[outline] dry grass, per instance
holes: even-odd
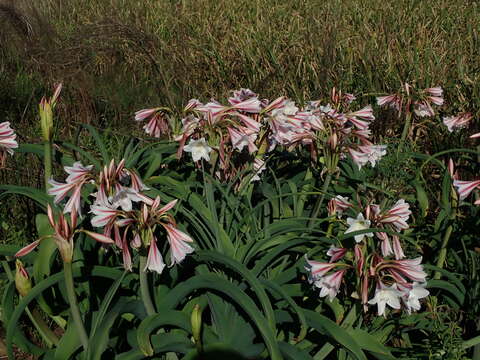
[[[196,0],[143,2],[106,0],[78,2],[66,0],[37,0],[36,8],[23,6],[18,9],[27,27],[18,18],[10,21],[10,28],[16,28],[18,33],[2,37],[3,52],[17,57],[2,60],[2,68],[10,70],[7,77],[15,77],[16,70],[34,74],[36,80],[48,83],[61,79],[67,83],[71,100],[79,107],[71,114],[80,119],[95,121],[105,113],[114,118],[116,124],[136,108],[160,102],[172,106],[179,106],[191,97],[221,96],[233,88],[250,87],[268,98],[283,92],[298,99],[323,96],[333,85],[355,93],[380,92],[397,88],[401,81],[416,81],[423,85],[440,84],[448,88],[455,106],[470,110],[479,108],[479,37],[480,14],[478,2],[464,0],[437,1],[434,6],[427,2],[407,0],[294,1],[290,0],[262,1],[226,1]],[[6,35],[9,24],[3,21],[2,31]]]

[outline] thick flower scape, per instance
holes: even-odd
[[[286,97],[280,97],[272,101],[259,98],[257,94],[248,89],[242,89],[233,92],[226,105],[214,100],[205,104],[196,99],[190,100],[184,110],[181,129],[173,137],[179,144],[178,155],[182,156],[184,152],[190,153],[194,162],[200,165],[204,161],[214,168],[214,173],[220,180],[227,181],[234,179],[240,174],[245,174],[252,181],[258,180],[261,172],[265,167],[265,160],[269,153],[279,146],[288,151],[307,149],[314,164],[323,158],[330,172],[335,172],[340,159],[351,157],[360,168],[368,164],[372,166],[386,154],[386,146],[372,144],[371,139],[370,123],[375,120],[372,107],[368,105],[359,110],[352,110],[351,106],[355,98],[352,94],[343,94],[333,89],[330,104],[321,105],[319,101],[309,101],[302,108]],[[159,107],[137,111],[135,120],[151,119],[145,128],[148,134],[156,136],[168,136],[171,130],[153,133],[149,125],[152,121],[159,122]],[[168,123],[162,120],[164,125],[155,125],[158,130]]]
[[[121,160],[118,164],[113,160],[98,173],[94,171],[93,165],[85,166],[78,162],[74,163],[72,167],[66,166],[65,170],[68,175],[65,183],[50,180],[49,194],[55,196],[54,201],[57,205],[68,197],[64,205],[63,213],[71,213],[71,223],[66,221],[64,215],[60,213],[58,223],[55,222],[52,209],[48,206],[48,213],[50,222],[55,231],[54,237],[64,261],[70,262],[73,254],[73,240],[78,216],[82,215],[82,210],[86,205],[82,200],[82,190],[85,184],[93,184],[97,190],[89,195],[94,198],[89,212],[93,214],[90,222],[93,227],[102,229],[102,234],[89,231],[81,230],[96,240],[105,244],[112,244],[122,252],[124,268],[132,271],[132,260],[131,249],[148,254],[146,269],[161,273],[165,265],[161,254],[158,248],[158,233],[162,234],[162,238],[166,238],[170,247],[171,259],[171,265],[177,264],[184,260],[185,256],[195,250],[188,244],[194,242],[188,235],[179,230],[172,215],[168,213],[176,204],[177,200],[171,201],[160,208],[160,198],[152,199],[141,192],[149,189],[134,170],[125,168],[125,161]],[[36,247],[41,240],[38,240],[18,252],[16,256],[22,256],[28,253]]]
[[[348,198],[337,196],[330,200],[328,206],[332,221],[338,222],[344,234],[361,232],[353,236],[353,242],[349,241],[348,237],[341,243],[330,248],[327,253],[330,258],[329,262],[314,261],[307,259],[307,269],[310,275],[310,282],[320,289],[320,297],[328,296],[331,301],[339,294],[342,282],[345,282],[345,292],[351,292],[351,297],[360,298],[366,312],[369,305],[377,305],[377,315],[386,315],[385,310],[387,305],[394,309],[400,309],[402,304],[407,312],[417,311],[421,308],[419,300],[428,296],[429,292],[425,288],[427,275],[424,271],[421,264],[422,256],[414,259],[406,259],[399,236],[400,232],[409,228],[408,221],[411,214],[408,204],[402,198],[386,210],[375,204],[370,204],[364,207],[350,202]],[[343,281],[347,273],[352,273],[352,277],[357,280],[353,284],[348,281]],[[345,225],[342,218],[346,212],[352,213],[356,217],[347,217]],[[371,228],[377,230],[369,232]]]

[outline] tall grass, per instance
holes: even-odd
[[[4,55],[0,66],[9,71],[7,78],[14,78],[19,73],[40,74],[45,81],[64,79],[71,93],[71,98],[82,110],[77,119],[84,117],[83,112],[106,113],[120,123],[134,108],[160,102],[172,106],[180,106],[189,98],[195,96],[220,96],[234,88],[249,87],[269,98],[283,92],[298,100],[325,95],[333,85],[355,93],[382,92],[397,88],[401,81],[416,81],[423,85],[440,84],[447,88],[455,106],[470,109],[479,109],[479,42],[480,8],[478,2],[443,0],[434,3],[410,0],[251,1],[243,0],[231,1],[193,0],[171,1],[101,1],[38,0],[35,12],[17,7],[27,21],[34,14],[42,20],[31,21],[30,41],[25,41],[25,33],[18,32],[3,39]],[[88,119],[100,121],[89,113]],[[8,22],[4,20],[2,28],[9,27]]]

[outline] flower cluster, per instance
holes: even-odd
[[[11,129],[9,122],[2,122],[0,125],[0,168],[4,168],[6,161],[6,154],[13,154],[13,149],[18,147],[18,144],[16,140],[16,135],[13,129]]]
[[[327,263],[307,259],[307,269],[310,274],[310,282],[320,289],[320,297],[328,296],[332,300],[339,293],[342,282],[347,272],[351,272],[356,280],[352,295],[356,298],[360,298],[365,310],[371,305],[377,305],[378,315],[385,315],[386,304],[394,309],[400,309],[402,302],[408,313],[421,309],[419,301],[430,293],[425,289],[426,275],[421,264],[422,258],[406,259],[398,233],[409,228],[408,221],[411,214],[408,203],[401,199],[390,207],[385,209],[375,204],[369,204],[359,211],[359,207],[350,202],[348,198],[337,196],[330,200],[328,208],[333,221],[339,223],[345,234],[354,233],[353,242],[350,246],[343,245],[333,246],[326,252],[330,259]],[[345,225],[341,217],[347,212],[357,215],[353,217],[347,217]],[[375,232],[368,232],[372,228],[376,228]],[[344,243],[349,243],[347,238]]]
[[[161,273],[165,265],[157,245],[158,225],[162,228],[171,249],[171,264],[180,263],[185,257],[194,250],[188,243],[194,242],[189,236],[178,229],[175,220],[172,215],[168,213],[178,201],[174,200],[160,208],[160,198],[153,199],[141,192],[149,189],[134,170],[125,168],[125,160],[116,163],[113,159],[109,165],[104,167],[99,173],[95,172],[92,165],[85,166],[78,162],[64,168],[68,175],[64,183],[50,180],[51,187],[47,193],[55,196],[54,203],[59,203],[69,197],[65,203],[63,212],[71,214],[70,226],[61,213],[58,224],[55,224],[53,213],[49,206],[49,219],[56,232],[55,238],[59,248],[68,246],[68,250],[61,251],[63,257],[71,260],[71,255],[73,251],[73,238],[78,216],[81,216],[82,202],[82,190],[85,184],[93,184],[97,191],[90,194],[94,199],[89,211],[94,215],[91,219],[91,225],[96,228],[102,228],[102,234],[94,232],[84,231],[96,240],[106,244],[113,244],[122,251],[124,267],[128,270],[132,269],[131,248],[142,252],[148,252],[146,268]],[[38,240],[23,251],[19,252],[19,256],[26,254],[38,245]]]
[[[360,168],[369,163],[374,166],[379,159],[386,154],[386,146],[372,144],[369,124],[375,119],[371,105],[356,111],[349,109],[356,97],[351,94],[343,94],[333,89],[330,103],[324,106],[318,101],[309,101],[303,108],[283,96],[272,101],[260,98],[250,89],[241,89],[233,92],[226,105],[214,100],[204,104],[196,99],[190,100],[184,109],[181,129],[176,133],[174,139],[179,142],[178,156],[186,152],[190,153],[194,162],[205,160],[214,168],[214,173],[219,179],[229,181],[247,170],[251,171],[251,180],[257,180],[265,165],[265,155],[280,146],[289,151],[302,147],[308,148],[313,162],[317,163],[323,158],[328,170],[334,172],[340,159],[349,156]],[[152,128],[163,129],[167,123],[160,108],[139,110],[136,114],[135,120],[151,119],[144,129],[152,135]]]
[[[440,106],[444,104],[443,91],[442,87],[434,87],[423,89],[417,89],[413,86],[405,82],[397,93],[389,95],[377,97],[377,104],[378,106],[391,108],[398,112],[399,117],[402,113],[411,114],[412,112],[419,117],[431,117],[435,115],[435,112],[433,106]]]

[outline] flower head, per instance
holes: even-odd
[[[14,148],[18,148],[18,144],[16,140],[16,135],[13,129],[10,128],[10,122],[2,122],[0,125],[0,168],[3,168],[5,166],[6,158],[6,152],[12,156]]]
[[[368,304],[374,305],[377,304],[378,316],[385,316],[385,309],[387,305],[394,309],[400,309],[401,305],[400,302],[401,292],[397,289],[397,285],[395,283],[388,287],[383,284],[384,283],[379,282],[373,299],[369,300]]]
[[[184,151],[189,152],[192,154],[193,161],[198,161],[203,158],[207,161],[210,161],[210,157],[209,154],[212,150],[212,149],[206,142],[205,138],[200,138],[202,139],[194,140],[190,140],[189,144],[185,146],[184,147]]]
[[[370,227],[371,221],[367,219],[365,219],[362,213],[359,213],[356,219],[352,218],[347,218],[347,223],[349,227],[345,232],[345,234],[352,232],[369,229]],[[372,237],[373,237],[373,233],[367,233],[365,234],[355,235],[354,238],[357,243],[361,242],[364,238],[365,236]]]

